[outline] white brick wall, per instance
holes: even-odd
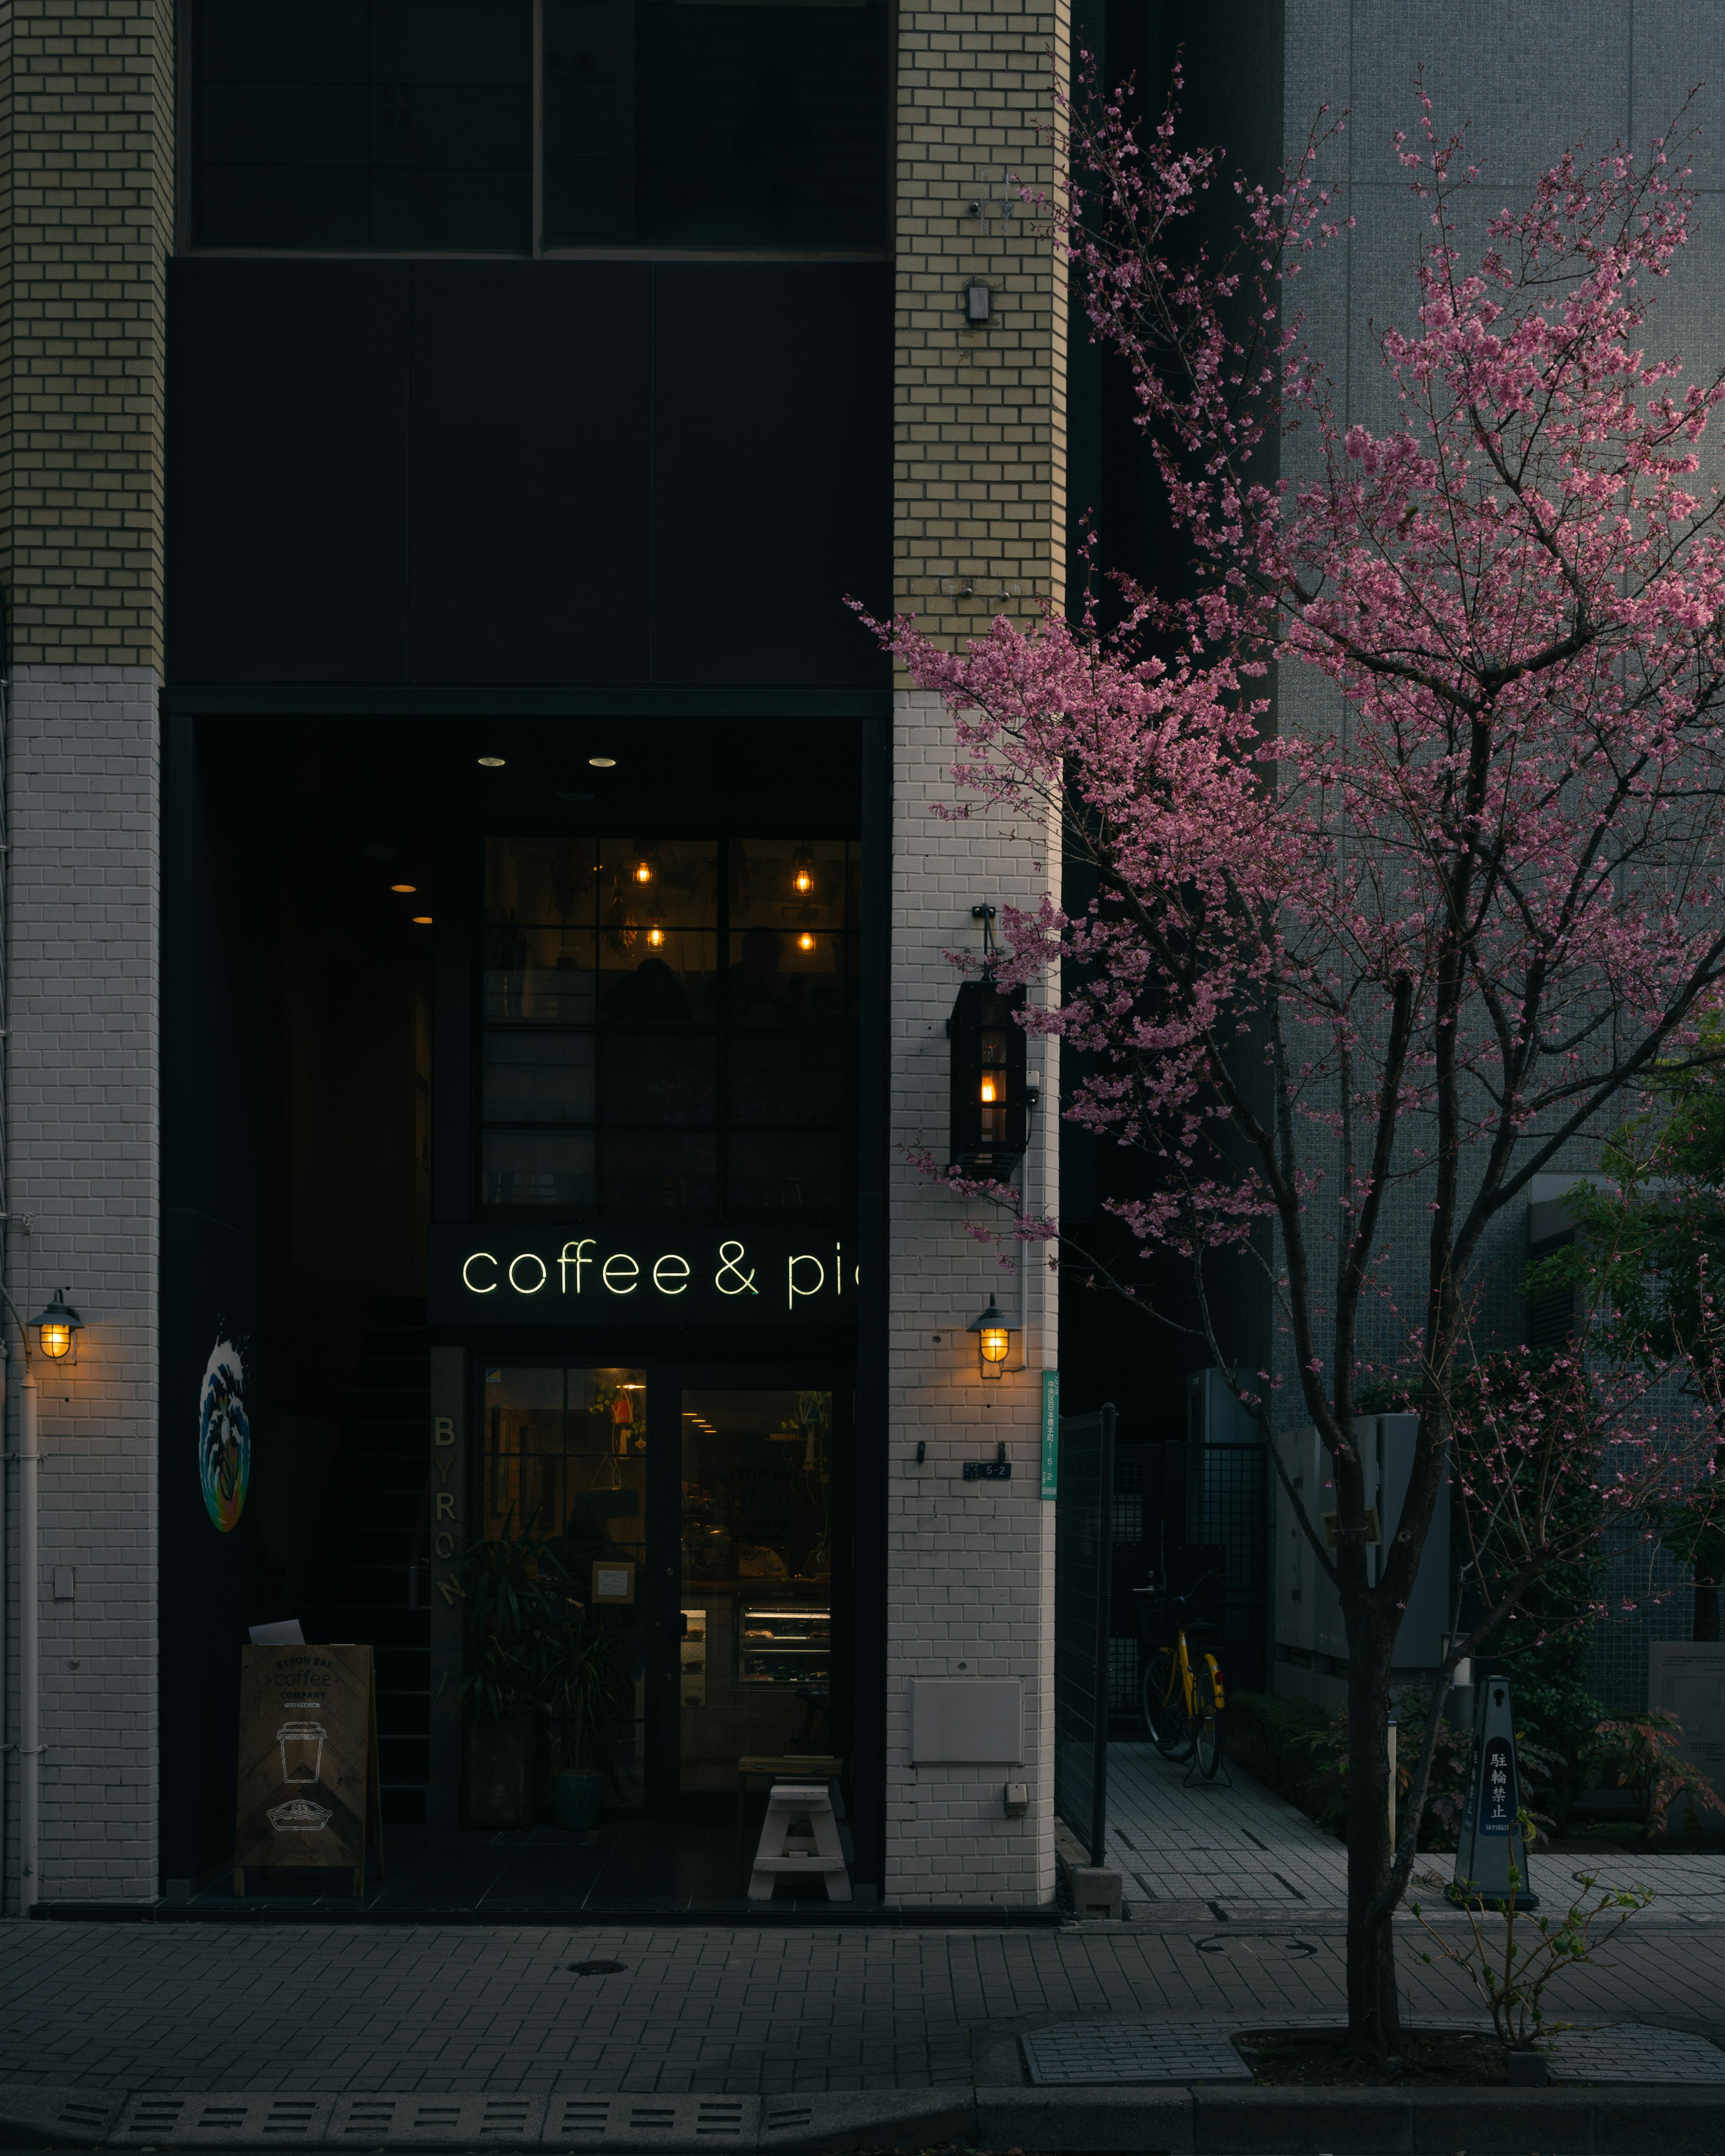
[[[32,1219],[28,1235],[14,1222],[7,1240],[7,1283],[28,1316],[61,1285],[86,1324],[76,1366],[54,1373],[40,1363],[42,1685],[41,1898],[146,1897],[157,1888],[157,1474],[158,1133],[159,774],[157,680],[148,669],[67,665],[18,668],[12,702],[10,1209]],[[13,1472],[8,1738],[17,1739],[17,1476]],[[5,1864],[9,1909],[15,1907],[18,1784],[16,1754],[9,1758]],[[54,1599],[55,1568],[74,1568],[75,1599]],[[8,1448],[17,1447],[15,1387],[7,1423]]]
[[[887,1718],[886,1901],[900,1903],[1046,1903],[1055,1894],[1052,1813],[1054,1506],[1038,1496],[1041,1369],[1056,1364],[1056,1292],[1042,1251],[1029,1260],[1028,1335],[1015,1337],[1009,1373],[996,1383],[980,1378],[975,1338],[964,1330],[993,1291],[1016,1327],[1020,1280],[964,1231],[966,1222],[995,1218],[987,1205],[963,1203],[917,1173],[900,1149],[922,1145],[946,1158],[949,1061],[945,1028],[960,978],[943,952],[979,946],[973,904],[1033,904],[1044,889],[1058,891],[1059,855],[1045,834],[998,815],[953,824],[933,815],[932,803],[953,801],[952,728],[937,698],[918,691],[896,696],[892,958],[893,973]],[[1022,1768],[913,1768],[909,1758],[910,1681],[915,1677],[1019,1677],[1024,1686],[1025,1761]],[[1034,1120],[1029,1194],[1033,1211],[1055,1205],[1055,1060],[1048,1045],[1031,1041],[1029,1074],[1044,1103]],[[961,1461],[992,1456],[1003,1439],[1014,1469],[1011,1482],[963,1482]],[[1025,1819],[1004,1817],[1002,1791],[1008,1779],[1029,1781],[1032,1808]]]

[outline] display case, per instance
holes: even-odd
[[[791,1686],[829,1683],[831,1663],[831,1619],[829,1607],[793,1607],[778,1602],[745,1605],[740,1609],[737,1648],[737,1681],[740,1685]]]
[[[681,1702],[684,1707],[703,1707],[706,1703],[706,1666],[708,1612],[703,1608],[683,1609],[683,1635],[680,1643]]]

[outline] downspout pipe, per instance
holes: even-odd
[[[19,1439],[20,1613],[19,1631],[20,1703],[18,1753],[20,1767],[18,1914],[27,1917],[39,1897],[40,1768],[39,1451],[38,1443],[38,1392],[26,1350],[20,1385]]]
[[[19,1847],[18,1915],[26,1917],[39,1897],[39,1866],[40,1732],[39,1462],[38,1396],[24,1321],[9,1292],[0,1284],[0,1299],[18,1327],[21,1352],[18,1450],[15,1456],[18,1470],[19,1717],[16,1750],[19,1762]],[[6,1398],[5,1368],[10,1353],[0,1340],[0,1427],[3,1427]],[[0,1621],[0,1715],[4,1709],[4,1625]],[[5,1577],[3,1532],[0,1532],[0,1620],[3,1621]],[[0,1770],[0,1851],[4,1849],[4,1773]],[[0,1746],[0,1763],[8,1753]]]

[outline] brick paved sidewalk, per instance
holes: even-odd
[[[1183,1764],[1164,1760],[1147,1743],[1116,1742],[1109,1746],[1107,1854],[1121,1871],[1131,1914],[1161,1926],[1176,1919],[1201,1924],[1212,1919],[1285,1921],[1347,1907],[1347,1847],[1239,1768],[1230,1767],[1228,1780],[1207,1784]],[[1531,1862],[1535,1887],[1549,1904],[1562,1895],[1567,1909],[1584,1874],[1597,1874],[1602,1886],[1644,1885],[1658,1894],[1660,1916],[1725,1920],[1725,1851],[1695,1854],[1621,1852],[1591,1856],[1536,1852]],[[1432,1856],[1417,1865],[1413,1897],[1430,1904],[1454,1875],[1454,1857]]]
[[[134,2091],[781,2092],[1015,2082],[1017,2034],[1066,2019],[1307,2014],[1343,2006],[1343,1940],[1334,1917],[1294,1925],[1153,1929],[1142,1924],[1033,1931],[204,1926],[8,1922],[0,1925],[0,2082]],[[1725,1926],[1644,1922],[1609,1952],[1609,1967],[1570,1972],[1552,2003],[1566,2019],[1604,2022],[1631,2020],[1725,2035]],[[1463,1978],[1416,1963],[1417,1933],[1402,1936],[1409,2013],[1450,2015],[1477,2010]],[[619,1960],[616,1975],[572,1976],[575,1959]]]

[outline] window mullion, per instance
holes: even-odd
[[[544,92],[544,0],[532,0],[532,58],[531,218],[531,249],[533,259],[540,259],[543,249]]]

